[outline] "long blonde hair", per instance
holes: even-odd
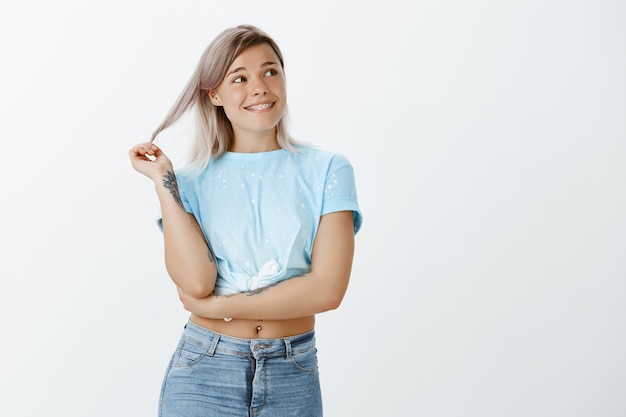
[[[194,72],[176,101],[167,114],[164,120],[152,134],[151,141],[155,140],[159,133],[171,126],[176,122],[189,110],[193,108],[196,112],[196,126],[193,143],[188,158],[188,168],[205,168],[212,156],[217,158],[227,151],[233,138],[232,126],[223,109],[212,104],[207,91],[217,88],[225,76],[228,69],[239,54],[247,48],[261,44],[268,44],[274,51],[278,57],[282,68],[284,69],[284,63],[282,54],[277,44],[269,35],[252,25],[241,25],[224,30],[207,47],[201,57]],[[280,147],[294,152],[294,141],[288,133],[288,115],[286,106],[283,116],[277,125],[277,139]]]

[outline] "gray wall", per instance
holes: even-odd
[[[346,155],[354,164],[365,225],[359,235],[351,286],[341,309],[319,315],[317,330],[326,416],[435,416],[439,417],[626,416],[626,303],[626,56],[625,3],[620,1],[385,1],[380,3],[319,1],[311,2],[203,1],[15,2],[3,7],[0,26],[3,59],[0,95],[2,140],[0,159],[3,181],[0,224],[0,324],[3,331],[0,416],[155,416],[162,375],[187,317],[163,265],[161,236],[154,223],[158,207],[151,183],[131,169],[127,152],[133,144],[147,140],[184,85],[206,44],[223,28],[241,23],[255,23],[275,37],[285,54],[293,135]],[[158,143],[174,158],[180,156],[188,126],[183,122],[164,134]]]

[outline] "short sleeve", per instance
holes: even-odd
[[[343,211],[353,211],[354,221],[354,231],[355,235],[360,229],[362,224],[362,214],[359,208],[353,167],[345,157],[341,155],[336,155],[331,160],[326,178],[322,208],[322,215],[334,212]]]

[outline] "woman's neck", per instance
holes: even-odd
[[[248,153],[254,153],[271,151],[280,149],[275,132],[270,133],[256,134],[253,133],[244,134],[235,134],[229,148],[229,152]]]

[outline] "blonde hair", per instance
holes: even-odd
[[[276,42],[264,32],[252,25],[240,25],[225,30],[218,35],[207,47],[201,57],[194,72],[176,101],[167,114],[164,120],[152,134],[151,141],[155,140],[159,133],[176,123],[187,111],[193,108],[196,112],[196,126],[193,144],[188,156],[188,168],[206,167],[212,157],[218,158],[228,150],[233,137],[232,126],[223,109],[212,104],[207,91],[217,88],[225,76],[228,69],[239,54],[250,47],[262,44],[268,44],[274,51],[279,59],[281,66],[284,70],[284,63],[282,54]],[[277,126],[277,140],[280,147],[291,151],[295,151],[294,142],[288,132],[288,119],[287,106]]]

